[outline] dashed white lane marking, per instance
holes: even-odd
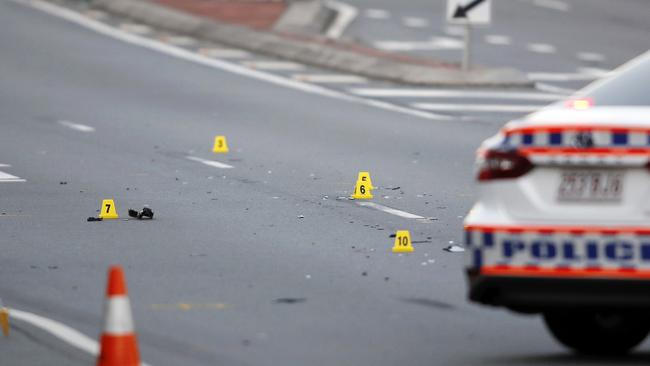
[[[16,176],[0,171],[0,182],[26,182],[26,180]]]
[[[576,55],[577,58],[583,61],[590,62],[601,62],[605,61],[605,56],[601,54],[597,53],[589,52],[578,52]]]
[[[556,52],[556,50],[555,46],[549,44],[539,43],[530,43],[526,46],[528,50],[533,52],[547,54],[551,54]]]
[[[10,164],[6,164],[0,163],[0,167],[11,167],[11,165]]]
[[[367,88],[356,88],[347,90],[356,95],[371,97],[391,97],[424,98],[469,98],[492,99],[527,100],[548,101],[554,101],[563,98],[563,95],[539,93],[519,92],[485,91],[467,90],[426,89],[389,89]]]
[[[185,157],[189,160],[201,163],[205,165],[217,168],[224,169],[231,169],[235,167],[224,163],[223,163],[216,161],[204,159],[198,157],[190,156]]]
[[[93,356],[99,355],[99,346],[98,342],[84,334],[60,322],[32,313],[11,308],[9,312],[11,318],[20,321],[30,324],[45,331],[76,348]],[[145,363],[141,363],[141,366],[149,366]]]
[[[544,106],[538,105],[523,105],[481,104],[453,104],[431,103],[414,103],[410,105],[415,108],[426,110],[450,112],[450,111],[461,112],[485,112],[510,113],[531,112],[542,108]]]
[[[543,7],[549,9],[566,12],[570,10],[570,5],[562,1],[556,0],[533,0],[533,4],[539,7]]]
[[[148,26],[140,24],[126,23],[124,23],[119,26],[119,28],[127,32],[140,35],[146,35],[151,33],[152,29]]]
[[[103,35],[134,45],[157,51],[169,56],[210,67],[242,76],[301,91],[307,93],[328,97],[335,99],[373,107],[393,112],[431,120],[449,120],[455,118],[451,116],[427,112],[401,106],[383,101],[362,98],[322,87],[321,86],[293,80],[282,76],[250,69],[240,65],[216,59],[209,58],[182,48],[174,47],[155,40],[125,32],[95,20],[91,19],[71,10],[40,0],[11,0],[11,1],[29,6],[76,24]]]
[[[465,30],[463,27],[455,26],[446,26],[444,29],[444,33],[448,35],[459,37],[463,37],[465,34]]]
[[[296,74],[291,76],[297,80],[305,82],[327,84],[364,84],[368,82],[368,79],[360,76],[355,75],[341,74]]]
[[[492,35],[486,35],[484,39],[486,43],[494,45],[510,45],[511,43],[511,38],[507,36],[503,35],[496,35],[490,34]]]
[[[90,126],[85,125],[71,122],[66,120],[62,120],[57,122],[62,125],[71,129],[79,131],[88,133],[96,131],[95,130],[95,128]]]
[[[345,30],[354,20],[358,15],[359,12],[357,8],[349,4],[337,1],[330,0],[325,3],[329,8],[333,9],[337,12],[337,16],[325,33],[326,37],[333,39],[339,39],[343,34]]]
[[[396,209],[379,204],[372,202],[356,202],[359,206],[371,208],[390,214],[404,218],[411,219],[425,219],[425,217],[417,215]]]
[[[407,27],[414,28],[424,28],[428,27],[430,23],[429,22],[426,18],[412,17],[405,17],[403,18],[402,19],[402,24]]]
[[[252,69],[275,71],[293,71],[302,70],[306,67],[304,65],[292,62],[284,61],[245,61],[240,64]]]
[[[375,47],[388,51],[415,51],[455,49],[461,49],[463,46],[463,42],[458,39],[446,37],[433,37],[430,41],[417,41],[413,42],[405,41],[395,41],[391,40],[374,42]]]
[[[214,58],[229,59],[243,59],[252,57],[250,53],[243,50],[236,49],[214,48],[201,48],[198,52],[203,55]]]
[[[363,13],[366,18],[381,20],[390,18],[391,13],[386,10],[382,9],[365,9]]]
[[[560,94],[569,95],[573,94],[576,90],[565,88],[559,87],[554,85],[538,82],[534,84],[536,89],[544,92]]]

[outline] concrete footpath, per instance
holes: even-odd
[[[278,18],[280,10],[288,5],[283,2],[273,2],[266,4],[231,7],[217,15],[219,9],[208,2],[193,0],[156,0],[157,2],[141,0],[92,0],[89,5],[154,27],[204,40],[239,48],[249,51],[318,67],[341,71],[375,79],[414,85],[436,86],[524,87],[533,85],[522,72],[510,68],[488,69],[478,67],[470,72],[462,72],[457,65],[419,59],[409,56],[385,52],[356,44],[333,40],[317,35],[291,33],[270,29],[273,17]],[[324,16],[316,9],[305,7],[305,16],[317,18]],[[263,10],[250,12],[250,6],[258,6]],[[258,24],[253,28],[240,25]],[[231,23],[218,18],[228,17]],[[240,24],[232,24],[235,19]],[[289,6],[284,13],[291,11]],[[304,6],[305,2],[296,2]]]

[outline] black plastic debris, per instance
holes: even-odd
[[[293,304],[302,303],[306,301],[306,298],[279,298],[275,300],[274,299],[274,303],[279,304]]]
[[[451,245],[442,249],[448,252],[456,253],[460,252],[464,252],[466,250],[462,247],[457,245]]]
[[[128,215],[131,217],[136,218],[140,220],[145,219],[153,219],[154,215],[154,213],[150,208],[146,207],[145,207],[140,211],[139,211],[131,209],[128,210]]]
[[[66,185],[69,183],[66,181],[60,181],[59,184],[62,185]]]
[[[98,217],[88,217],[87,219],[87,223],[88,222],[103,221],[103,219]]]

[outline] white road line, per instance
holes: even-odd
[[[99,355],[99,346],[98,342],[84,334],[60,322],[32,313],[11,308],[9,314],[11,318],[20,321],[30,324],[49,333],[59,339],[76,348],[93,356]],[[141,366],[150,366],[142,361]]]
[[[152,29],[148,26],[140,24],[127,23],[123,23],[118,27],[123,30],[130,33],[142,35],[146,35],[151,33]]]
[[[0,163],[0,167],[11,167],[11,165],[10,164],[6,164]]]
[[[305,82],[327,84],[364,84],[368,82],[366,78],[355,75],[339,74],[296,74],[291,76],[297,80]]]
[[[597,53],[589,52],[578,52],[576,55],[577,58],[583,61],[590,62],[601,62],[605,61],[605,56],[601,54]]]
[[[469,98],[492,99],[528,100],[547,101],[554,101],[563,98],[564,95],[523,92],[482,91],[469,90],[433,89],[390,89],[368,88],[355,88],[347,90],[351,93],[362,96],[369,97],[381,97],[434,98]]]
[[[543,7],[549,9],[566,12],[570,10],[570,5],[562,1],[556,0],[533,0],[533,4],[539,7]]]
[[[201,48],[198,52],[203,55],[209,57],[213,58],[230,59],[242,59],[249,58],[252,56],[249,52],[242,50],[236,49],[214,48]]]
[[[544,92],[562,94],[566,95],[570,95],[574,93],[576,90],[565,88],[564,88],[549,84],[538,82],[534,84],[536,89]]]
[[[390,18],[391,14],[387,10],[381,9],[367,9],[365,10],[364,11],[364,15],[366,18],[375,19],[380,19],[382,20]]]
[[[484,39],[486,43],[494,45],[510,45],[511,43],[511,38],[507,36],[503,35],[499,35],[491,34],[489,35],[485,35]]]
[[[292,62],[284,61],[245,61],[240,64],[246,67],[253,69],[261,70],[280,71],[294,71],[306,69],[304,65]]]
[[[345,30],[357,17],[359,12],[357,8],[351,5],[342,2],[336,1],[329,1],[325,3],[329,8],[333,9],[337,12],[337,16],[325,33],[326,37],[333,39],[339,39],[343,34]]]
[[[414,17],[406,17],[402,18],[402,24],[407,27],[414,28],[425,28],[429,26],[429,22],[426,18]]]
[[[94,127],[93,127],[64,120],[58,121],[58,123],[62,125],[71,129],[79,131],[88,133],[96,131]]]
[[[453,104],[431,103],[414,103],[410,106],[425,110],[441,111],[450,112],[448,111],[467,112],[497,112],[508,113],[531,112],[540,109],[545,106],[539,105],[508,105],[496,104],[492,105],[484,104]]]
[[[388,51],[417,51],[434,50],[457,49],[462,49],[463,45],[462,41],[454,38],[444,37],[435,37],[428,41],[417,41],[413,42],[407,41],[397,41],[391,40],[374,42],[375,47]]]
[[[533,52],[547,54],[551,54],[556,52],[556,50],[555,46],[549,44],[539,43],[530,43],[526,45],[528,50]]]
[[[531,72],[527,74],[529,79],[535,81],[555,81],[559,82],[566,81],[584,81],[595,80],[608,75],[612,71],[598,68],[578,68],[578,72],[572,73],[563,73],[541,72]]]
[[[424,217],[403,211],[372,202],[360,202],[356,202],[359,206],[371,208],[387,213],[398,216],[403,218],[412,219],[424,219]]]
[[[190,156],[185,157],[189,160],[195,161],[203,164],[209,166],[222,169],[230,169],[235,167],[224,163],[223,163],[216,161],[203,159],[198,157]]]
[[[294,80],[278,75],[250,69],[240,65],[216,59],[212,59],[185,49],[171,46],[155,40],[128,33],[84,16],[71,10],[40,0],[11,0],[11,1],[29,6],[79,25],[103,35],[134,45],[157,51],[176,58],[210,67],[235,74],[304,92],[377,108],[398,113],[430,120],[449,120],[455,118],[451,116],[427,112],[401,106],[383,101],[362,98],[312,84]]]
[[[463,37],[465,34],[465,30],[463,27],[455,26],[446,26],[444,29],[444,33],[448,35],[459,37]]]
[[[26,182],[26,180],[16,176],[0,171],[0,182]]]

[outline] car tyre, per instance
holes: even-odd
[[[646,312],[603,310],[572,310],[570,311],[550,311],[544,313],[544,320],[549,330],[558,341],[567,347],[584,354],[598,355],[611,354],[625,354],[641,343],[650,331],[650,319]]]

